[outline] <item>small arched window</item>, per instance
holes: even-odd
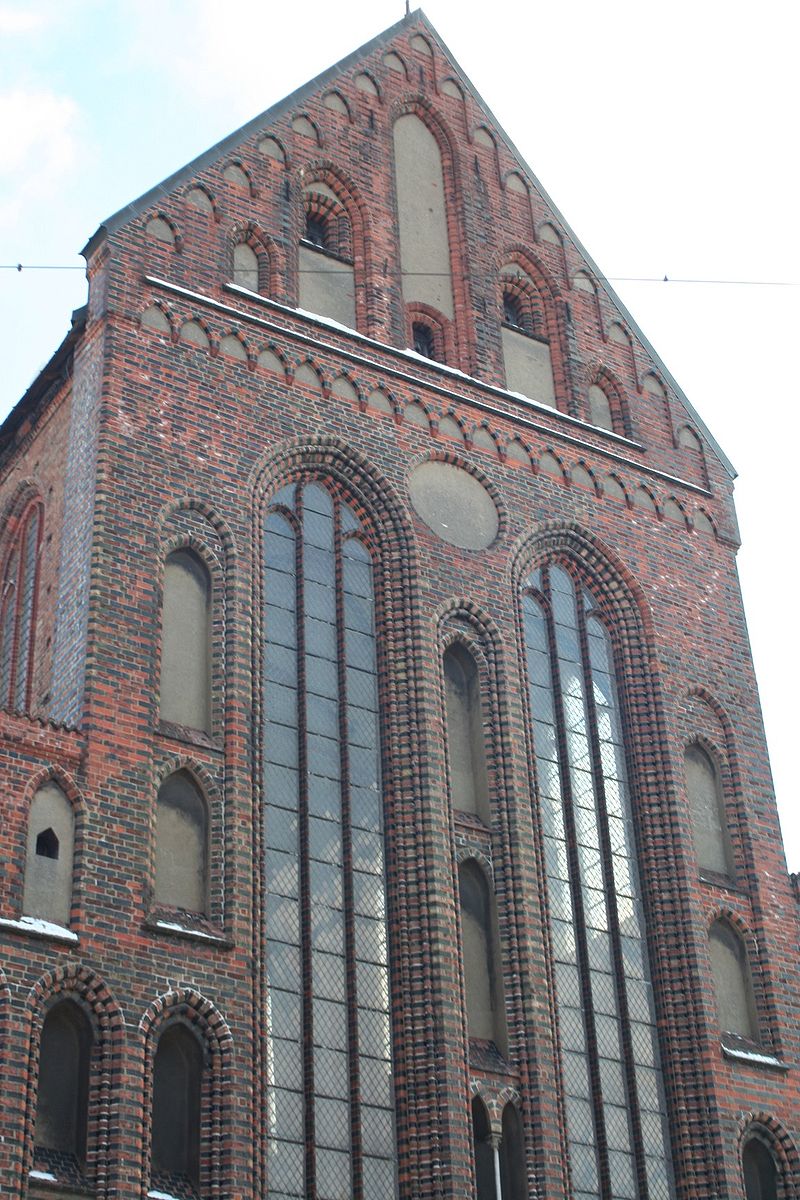
[[[507,1054],[507,1041],[501,955],[499,951],[499,936],[494,902],[484,873],[475,861],[467,860],[460,865],[458,873],[462,939],[462,955],[465,985],[468,1031],[470,1038],[492,1042],[501,1054]]]
[[[716,920],[709,931],[709,949],[721,1032],[744,1038],[754,1043],[758,1043],[759,1035],[750,969],[746,949],[741,938],[727,921]]]
[[[742,1167],[744,1179],[746,1200],[778,1200],[778,1172],[774,1157],[766,1145],[757,1137],[750,1137],[745,1145],[742,1154]]]
[[[488,826],[491,822],[489,804],[489,790],[479,673],[473,656],[461,644],[455,643],[444,652],[443,661],[445,689],[448,758],[452,807],[455,811],[468,813],[478,817]]]
[[[687,793],[692,821],[693,837],[700,870],[730,878],[733,874],[732,854],[727,828],[719,772],[711,757],[698,745],[691,745],[685,752],[685,773]]]
[[[155,904],[203,915],[207,909],[208,815],[206,801],[189,773],[185,771],[177,771],[166,778],[158,791],[156,821]]]
[[[74,1173],[82,1171],[86,1157],[90,1061],[93,1038],[90,1022],[78,1004],[71,1000],[62,1000],[51,1007],[45,1017],[41,1031],[34,1141],[34,1165],[61,1180],[74,1181]]]
[[[172,1195],[197,1195],[201,1180],[201,1106],[203,1067],[203,1052],[199,1041],[184,1024],[175,1023],[166,1027],[158,1039],[153,1068],[151,1142],[151,1188]]]
[[[160,710],[162,720],[208,733],[211,729],[211,580],[207,569],[196,554],[186,548],[170,553],[165,563],[162,623],[161,683]]]
[[[426,324],[422,322],[416,321],[412,323],[412,336],[413,348],[416,353],[433,360],[436,358],[434,331]]]
[[[251,246],[245,242],[235,244],[233,251],[233,271],[232,280],[234,284],[254,292],[260,292],[260,273],[258,256]]]
[[[74,832],[74,812],[70,802],[58,784],[50,780],[37,790],[32,800],[29,817],[23,896],[23,912],[26,916],[39,918],[64,927],[69,924],[72,899]]]
[[[34,659],[34,637],[39,575],[39,554],[42,526],[42,505],[36,501],[28,505],[22,515],[7,553],[0,592],[0,707],[11,708],[21,712],[29,709]]]

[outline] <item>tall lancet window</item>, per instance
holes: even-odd
[[[321,482],[287,486],[272,499],[265,530],[264,682],[263,687],[265,884],[268,1191],[299,1200],[382,1200],[396,1193],[382,792],[372,561],[356,513]]]
[[[527,581],[522,600],[540,813],[543,831],[568,1145],[574,1194],[582,1200],[665,1200],[674,1194],[667,1137],[666,1113],[618,693],[610,640],[593,596],[558,565],[535,570]]]
[[[39,554],[42,532],[42,505],[37,501],[28,505],[22,516],[7,554],[0,587],[0,706],[22,712],[30,706],[33,669],[33,649],[39,573]]]
[[[448,759],[452,805],[456,811],[470,814],[480,818],[486,826],[490,825],[488,778],[479,675],[475,662],[469,652],[457,643],[446,650],[443,657],[447,726]]]

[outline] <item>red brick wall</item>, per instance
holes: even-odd
[[[142,1102],[160,1010],[175,1005],[213,1029],[215,1106],[203,1110],[220,1147],[209,1196],[260,1195],[259,1028],[259,784],[252,774],[259,687],[251,666],[259,632],[257,494],[303,472],[334,473],[373,522],[381,565],[388,775],[398,1120],[402,1196],[469,1196],[472,1188],[468,1117],[468,1070],[454,893],[455,834],[447,806],[438,656],[450,612],[464,610],[478,628],[487,671],[495,753],[502,758],[506,806],[500,927],[515,946],[520,978],[509,981],[512,1057],[527,1129],[530,1174],[549,1198],[564,1195],[563,1149],[539,847],[531,814],[531,773],[514,588],[527,561],[544,546],[577,554],[594,586],[632,614],[619,634],[645,889],[678,1184],[682,1200],[742,1195],[737,1139],[754,1113],[785,1156],[785,1195],[796,1187],[800,1100],[796,1073],[730,1060],[721,1053],[707,950],[707,929],[717,912],[733,913],[754,939],[761,1022],[787,1065],[800,1055],[797,903],[786,873],[737,578],[730,477],[706,444],[707,489],[672,435],[685,418],[679,396],[669,392],[668,411],[641,387],[653,364],[645,347],[606,340],[618,313],[600,284],[596,297],[571,286],[583,259],[544,198],[512,192],[502,181],[519,165],[499,138],[496,151],[470,138],[485,116],[469,93],[462,100],[441,90],[452,70],[437,45],[432,58],[413,49],[402,29],[392,46],[407,63],[408,79],[383,66],[383,45],[367,61],[382,94],[371,98],[354,85],[359,64],[335,80],[353,120],[323,106],[324,86],[114,233],[87,334],[102,349],[85,688],[79,734],[4,717],[2,916],[19,915],[27,798],[42,769],[57,765],[73,783],[80,816],[73,947],[0,928],[7,993],[0,993],[4,1139],[0,1153],[0,1189],[17,1195],[31,1135],[30,1056],[47,987],[76,988],[104,1024],[109,1082],[92,1118],[111,1146],[96,1162],[98,1195],[141,1195],[146,1122]],[[446,197],[469,279],[461,280],[457,367],[482,383],[406,357],[393,203],[391,124],[413,101],[447,139]],[[159,728],[157,706],[161,569],[168,548],[193,537],[216,563],[216,725],[211,741]],[[217,824],[215,941],[177,937],[149,927],[155,794],[168,769],[188,762],[207,783]],[[368,342],[280,308],[295,303],[301,181],[328,166],[343,173],[362,210],[365,267],[358,276]],[[503,393],[497,271],[512,249],[525,254],[549,279],[564,349],[558,413],[528,407]],[[432,455],[461,463],[489,484],[501,511],[501,535],[482,553],[461,551],[437,539],[410,509],[406,484],[410,466]],[[683,745],[698,734],[724,742],[738,866],[736,888],[699,882],[682,779]],[[38,646],[54,635],[54,593],[69,405],[55,401],[14,470],[35,475],[50,502]],[[271,251],[272,304],[227,291],[233,230],[253,224]],[[630,411],[633,439],[623,442],[585,424],[586,393],[600,365],[613,375]],[[711,517],[718,535],[677,524],[631,504],[637,487]],[[171,219],[180,235],[179,249],[147,238],[144,225],[156,211]],[[211,339],[211,351],[179,343],[177,330],[188,319],[201,320]],[[140,314],[153,302],[164,305],[174,336],[140,328]],[[199,179],[215,199],[215,215],[197,213],[184,197]],[[266,132],[280,139],[288,156],[285,167],[256,149]],[[247,362],[214,352],[228,332],[243,338]],[[224,165],[234,159],[250,172],[249,191],[223,180]],[[301,111],[320,129],[321,146],[290,129]],[[438,425],[450,413],[462,425],[464,441],[441,435]],[[255,364],[264,347],[283,360],[285,375]],[[36,697],[45,696],[50,658],[37,658]],[[537,469],[545,450],[563,464],[560,478]],[[561,231],[563,247],[538,239],[545,219]],[[390,397],[392,415],[379,412],[368,397],[378,387]],[[427,412],[428,428],[403,419],[412,401]],[[320,385],[293,378],[306,360],[315,365]],[[599,483],[590,489],[568,478],[579,464]],[[480,425],[490,430],[496,451],[473,445]],[[598,486],[613,473],[628,502]],[[525,447],[526,463],[507,456],[513,438]],[[332,384],[345,373],[357,399]],[[0,501],[16,486],[8,474],[0,484]]]

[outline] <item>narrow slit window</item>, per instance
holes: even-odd
[[[164,1030],[158,1040],[153,1068],[151,1155],[151,1188],[168,1194],[194,1197],[198,1195],[201,1181],[201,1105],[203,1070],[203,1050],[197,1038],[183,1024],[173,1024]]]
[[[463,812],[479,817],[486,826],[490,824],[488,777],[479,674],[473,657],[462,646],[455,644],[445,651],[443,658],[446,706],[448,757],[452,806],[455,811]]]
[[[477,1095],[472,1102],[471,1110],[475,1176],[477,1200],[502,1200],[497,1195],[495,1160],[488,1117],[485,1106]]]
[[[207,733],[211,733],[211,581],[208,571],[196,554],[189,550],[178,550],[168,556],[165,564],[162,627],[161,685],[160,705],[161,717],[165,721]]]
[[[492,1043],[503,1056],[507,1053],[507,1041],[502,966],[495,908],[492,895],[484,873],[476,862],[467,860],[458,868],[462,939],[462,955],[465,984],[468,1032],[471,1038]]]

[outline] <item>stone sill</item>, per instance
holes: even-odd
[[[762,1069],[768,1069],[786,1072],[791,1069],[790,1064],[779,1059],[774,1055],[755,1046],[751,1049],[743,1046],[734,1046],[722,1039],[720,1044],[724,1057]]]
[[[224,949],[233,949],[234,942],[221,932],[210,932],[205,929],[177,921],[173,922],[154,917],[145,920],[142,927],[149,932],[207,944]]]
[[[39,918],[23,917],[16,919],[0,918],[0,929],[6,929],[39,939],[54,941],[77,946],[79,939],[76,933],[67,928]]]

